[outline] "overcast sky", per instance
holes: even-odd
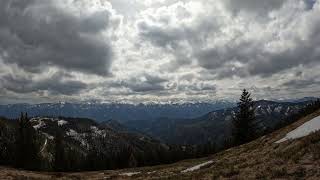
[[[0,103],[32,103],[62,101],[83,101],[90,100],[139,102],[154,101],[200,101],[238,98],[241,89],[248,88],[257,99],[299,98],[307,96],[320,96],[320,0],[164,0],[4,0],[0,0]]]

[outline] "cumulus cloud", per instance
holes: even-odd
[[[35,93],[39,94],[56,95],[71,95],[78,94],[87,88],[87,84],[80,81],[71,80],[65,79],[66,75],[62,72],[58,72],[48,77],[43,79],[31,78],[27,78],[22,76],[10,74],[0,77],[0,81],[5,90],[16,93],[20,94]]]
[[[225,4],[227,9],[232,11],[233,13],[246,12],[251,12],[258,13],[262,15],[267,15],[267,13],[275,9],[277,9],[281,8],[281,7],[285,1],[286,0],[270,0],[266,1],[260,0],[224,0],[224,4]]]
[[[260,11],[260,8],[268,10],[267,6],[276,11],[270,14],[270,20],[266,22],[252,22],[251,18],[246,19],[240,15],[235,17],[231,14],[224,12],[220,9],[215,9],[209,6],[213,13],[208,10],[209,15],[206,16],[196,11],[187,3],[181,3],[148,14],[149,19],[139,22],[138,27],[141,36],[143,40],[148,40],[153,44],[168,49],[172,49],[172,53],[176,56],[176,60],[183,59],[196,60],[200,66],[206,69],[216,69],[218,73],[225,73],[225,67],[229,67],[230,77],[234,75],[245,75],[244,71],[250,72],[246,75],[255,75],[268,76],[302,64],[306,64],[318,60],[318,47],[319,41],[318,34],[319,21],[317,17],[319,16],[319,9],[318,5],[312,9],[304,9],[308,5],[306,2],[290,1],[286,3],[283,1],[277,1],[265,2],[245,0],[237,2],[229,0],[228,5],[241,8],[240,4],[244,7]],[[184,15],[179,20],[179,9],[183,9]],[[217,77],[226,77],[222,74],[217,74]],[[187,56],[178,57],[180,54],[183,54]],[[200,6],[202,10],[207,8]],[[245,12],[250,10],[244,9]]]
[[[297,76],[295,79],[292,79],[283,83],[283,87],[284,86],[288,88],[300,89],[303,88],[316,87],[320,85],[320,81],[315,77],[310,77],[306,78]]]
[[[137,77],[132,77],[128,79],[118,81],[113,83],[113,86],[126,88],[135,93],[148,93],[152,91],[161,91],[165,90],[165,84],[168,80],[165,79],[157,76],[146,74],[142,75],[138,75]]]
[[[107,75],[109,72],[113,54],[109,38],[104,35],[107,31],[119,25],[119,19],[116,19],[110,9],[99,9],[92,11],[86,11],[87,6],[82,6],[83,9],[76,9],[74,4],[69,1],[64,2],[60,1],[47,0],[43,1],[37,0],[5,0],[0,2],[0,54],[4,62],[8,64],[15,64],[27,72],[37,73],[42,71],[47,66],[53,66],[68,70],[101,75]],[[68,2],[73,9],[68,9]],[[65,2],[65,6],[61,5]],[[81,1],[74,1],[78,3]]]

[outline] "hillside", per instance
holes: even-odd
[[[35,135],[33,139],[39,152],[38,155],[40,159],[36,166],[36,169],[49,170],[53,170],[55,161],[54,158],[56,143],[59,133],[59,138],[61,142],[61,148],[63,152],[64,162],[61,168],[64,170],[87,170],[110,169],[141,166],[142,165],[150,165],[166,163],[164,158],[161,159],[159,154],[165,153],[169,150],[168,146],[152,138],[139,133],[127,131],[123,126],[115,121],[108,121],[101,123],[96,122],[90,119],[78,118],[69,118],[61,117],[57,118],[43,117],[34,117],[29,120],[31,126],[34,130]],[[15,146],[18,122],[14,120],[8,120],[4,118],[0,118],[0,148],[0,163],[9,165],[13,163],[16,155]],[[148,156],[148,160],[143,158]]]
[[[222,144],[224,140],[230,137],[232,120],[237,108],[226,108],[228,109],[215,110],[197,118],[185,119],[162,118],[155,120],[146,120],[124,123],[130,127],[136,129],[155,138],[162,140],[164,142],[171,144],[200,144],[210,142],[218,144]],[[307,104],[309,103],[308,101],[298,102],[278,102],[262,100],[255,102],[255,112],[257,120],[259,124],[259,131],[263,132],[271,130],[278,126],[280,124],[285,122],[289,116],[296,113]]]
[[[8,179],[20,177],[35,179],[59,178],[64,179],[259,179],[263,178],[294,179],[317,179],[320,175],[320,133],[318,132],[296,139],[284,141],[280,143],[278,141],[286,137],[291,132],[298,132],[300,128],[308,127],[311,121],[319,123],[320,111],[317,111],[282,129],[244,145],[226,150],[206,158],[187,160],[169,165],[118,170],[116,171],[106,171],[75,173],[42,173],[26,171],[19,171],[15,169],[5,168],[0,168],[0,179]]]
[[[141,134],[136,133],[132,133],[126,130],[121,124],[117,124],[117,129],[113,127],[116,125],[114,121],[109,121],[102,123],[98,123],[90,119],[78,118],[55,118],[37,117],[30,120],[34,128],[44,134],[49,140],[53,139],[53,136],[58,132],[63,134],[67,142],[74,143],[78,146],[88,150],[94,143],[99,144],[107,143],[106,147],[113,148],[115,151],[118,147],[119,150],[121,146],[132,146],[136,148],[134,145],[136,144],[138,149],[139,144],[148,145],[152,146],[153,145],[165,148],[165,145],[160,144],[160,142],[156,141],[151,138]],[[101,140],[107,140],[102,143]],[[143,149],[139,149],[141,151]]]

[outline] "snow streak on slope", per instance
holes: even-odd
[[[33,126],[34,129],[38,130],[43,127],[46,126],[45,121],[44,123],[41,119],[38,124]]]
[[[48,140],[49,139],[45,139],[45,142],[43,146],[40,151],[41,154],[44,150],[47,144]]]
[[[207,162],[197,165],[193,167],[191,167],[185,170],[181,171],[183,173],[192,172],[200,169],[205,166],[209,165],[213,163],[213,161],[207,161]]]
[[[140,172],[127,172],[129,173],[125,173],[119,174],[122,176],[129,176],[129,177],[142,173]]]
[[[290,139],[295,139],[303,137],[308,135],[316,131],[320,130],[320,116],[317,117],[305,123],[299,127],[289,133],[283,138],[276,142],[277,143],[281,143],[286,141]]]

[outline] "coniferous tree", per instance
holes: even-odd
[[[14,144],[11,142],[14,142],[14,133],[12,133],[12,129],[8,127],[5,123],[0,120],[0,164],[4,165],[8,165],[14,163],[13,160],[15,156],[14,151]]]
[[[35,170],[39,168],[40,163],[39,152],[40,147],[37,141],[38,139],[37,133],[34,129],[26,113],[25,114],[21,113],[21,115],[19,119],[18,129],[16,141],[16,163],[15,163],[17,167],[21,167],[27,169]]]
[[[65,154],[63,146],[63,142],[62,141],[63,137],[62,134],[57,132],[54,139],[54,148],[55,153],[54,160],[54,170],[56,171],[60,171],[64,170],[65,158]]]
[[[23,153],[23,151],[25,144],[25,138],[24,134],[25,124],[24,114],[22,112],[18,121],[18,126],[16,138],[16,148],[15,146],[16,153],[15,166],[18,167],[23,167],[23,162],[25,162],[25,157]]]
[[[130,155],[128,161],[128,167],[131,168],[137,167],[138,163],[135,157],[133,152],[131,150]]]
[[[241,96],[240,101],[238,104],[238,110],[234,119],[233,120],[233,137],[234,145],[239,145],[248,142],[253,139],[254,139],[256,135],[255,118],[255,114],[254,103],[251,97],[251,94],[245,89],[244,89]]]

